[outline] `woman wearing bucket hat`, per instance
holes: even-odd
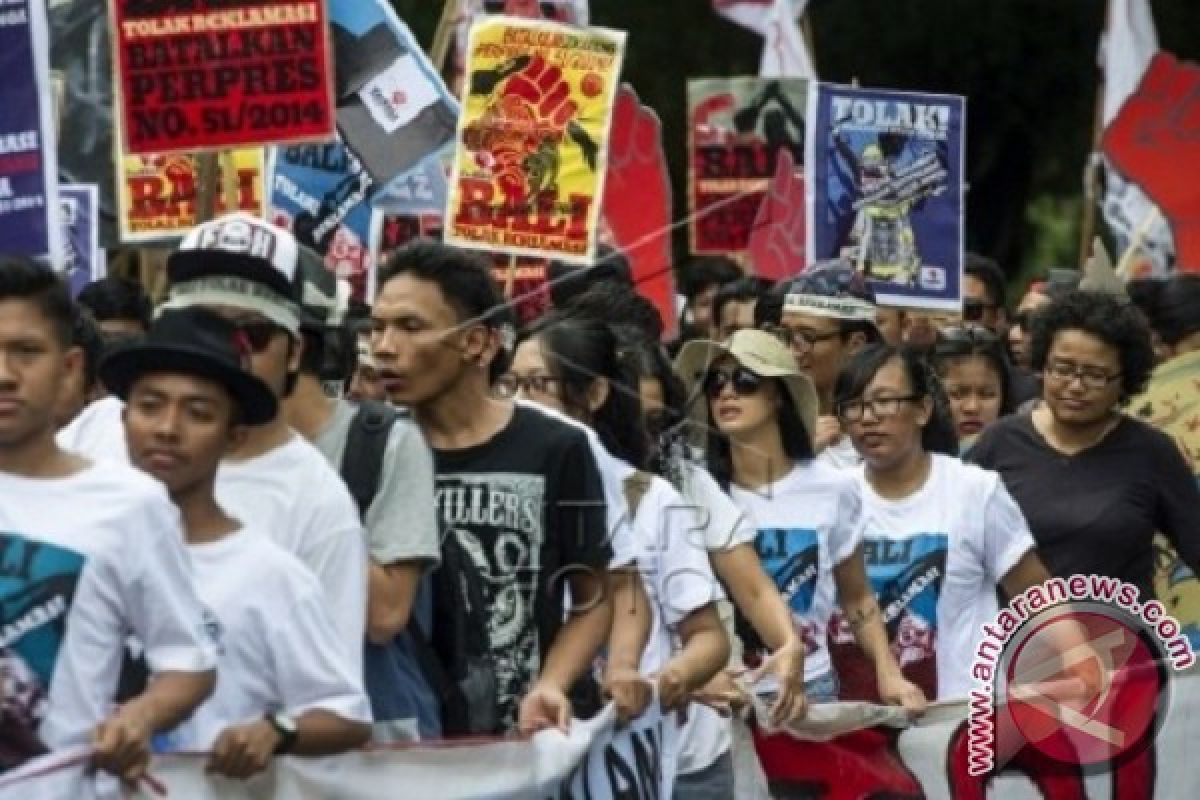
[[[875,665],[879,694],[884,700],[917,711],[924,709],[925,695],[903,677],[887,645],[876,602],[866,578],[858,535],[860,508],[859,492],[853,475],[814,461],[811,435],[819,406],[812,382],[798,371],[792,352],[774,335],[759,330],[742,330],[723,344],[709,341],[688,342],[676,362],[676,369],[688,387],[694,431],[702,432],[708,464],[714,476],[754,525],[758,554],[792,610],[794,623],[806,644],[805,690],[815,702],[837,700],[838,686],[826,646],[826,630],[837,596],[848,619],[852,620],[858,643]],[[747,652],[753,649],[753,635],[746,630]],[[765,680],[759,687],[769,692],[773,687]]]

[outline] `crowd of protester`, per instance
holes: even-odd
[[[167,260],[168,294],[156,309],[136,284],[109,277],[72,299],[56,276],[21,258],[0,258],[0,527],[7,576],[59,605],[65,626],[33,629],[38,646],[4,648],[6,728],[25,732],[4,749],[9,760],[90,741],[99,766],[133,783],[142,778],[151,752],[208,751],[211,770],[242,779],[261,772],[278,755],[322,756],[376,743],[560,729],[612,702],[623,720],[641,715],[651,701],[678,713],[677,798],[735,797],[732,743],[750,692],[765,699],[770,717],[752,723],[756,736],[803,717],[812,704],[862,698],[921,713],[928,702],[966,694],[974,634],[1006,598],[1053,576],[1090,573],[1120,577],[1151,595],[1156,532],[1195,570],[1200,559],[1200,277],[1182,274],[1122,293],[1059,286],[1031,291],[1010,316],[1000,267],[976,255],[967,259],[962,315],[931,315],[880,307],[851,264],[825,262],[775,286],[718,257],[685,264],[679,341],[662,343],[663,322],[613,253],[587,273],[555,265],[552,310],[537,320],[517,320],[480,256],[428,241],[410,245],[380,267],[374,304],[364,308],[289,232],[237,213],[199,226]]]

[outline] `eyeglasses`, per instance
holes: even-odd
[[[909,396],[879,397],[868,400],[861,399],[848,401],[838,404],[835,410],[839,418],[847,422],[857,422],[862,420],[868,407],[876,420],[893,417],[898,413],[903,403],[914,402],[921,400],[921,395],[907,395]]]
[[[256,354],[260,354],[268,348],[274,336],[284,330],[276,324],[268,321],[249,321],[235,324],[238,338],[246,345],[246,349]]]
[[[1121,377],[1122,373],[1110,373],[1100,368],[1083,366],[1064,361],[1054,361],[1046,363],[1045,374],[1068,386],[1073,379],[1078,378],[1085,389],[1094,390],[1100,390],[1105,388],[1110,384]]]
[[[806,350],[814,347],[817,343],[842,336],[840,331],[829,332],[821,334],[803,330],[793,329],[784,325],[770,326],[766,330],[774,335],[784,343],[790,347],[798,349],[802,347]]]
[[[763,384],[763,378],[746,368],[740,366],[730,370],[711,370],[705,375],[703,383],[704,390],[707,396],[714,399],[718,397],[727,385],[732,385],[734,393],[740,396],[748,396],[757,392]]]
[[[525,376],[512,372],[503,373],[495,382],[494,387],[495,392],[504,397],[513,397],[521,390],[532,391],[542,394],[556,395],[561,381],[558,377],[547,374],[536,374]]]
[[[999,307],[997,304],[988,303],[978,300],[964,300],[962,317],[968,321],[980,321],[987,310],[993,310]]]

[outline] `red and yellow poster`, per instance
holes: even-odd
[[[332,52],[325,0],[190,0],[187,4],[171,0],[113,0],[113,47],[125,153],[139,155],[331,139],[334,131]]]
[[[185,154],[118,157],[121,168],[117,184],[120,237],[122,242],[137,243],[180,238],[196,224],[197,174],[196,157]],[[265,212],[265,156],[261,147],[231,151],[218,159],[218,173],[215,207],[217,213],[238,209],[262,217]],[[228,194],[236,195],[236,204],[227,200]]]
[[[468,62],[447,211],[446,242],[473,248],[587,264],[594,258],[613,106],[623,53],[625,33],[610,30],[574,28],[556,23],[500,17],[484,17],[472,28],[468,48]]]

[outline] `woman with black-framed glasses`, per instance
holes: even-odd
[[[930,360],[945,393],[961,451],[970,446],[987,426],[1012,411],[1009,366],[1000,340],[989,329],[976,325],[965,325],[943,329],[939,332]]]
[[[984,434],[968,456],[977,463],[999,472],[1026,516],[1047,567],[1056,575],[1093,574],[1115,577],[1137,586],[1145,599],[1152,597],[1153,537],[1156,529],[1168,537],[1193,571],[1200,565],[1200,490],[1172,439],[1120,411],[1123,404],[1143,388],[1155,363],[1150,333],[1142,314],[1124,299],[1098,292],[1074,290],[1059,297],[1032,318],[1031,358],[1044,380],[1043,403],[1031,413],[1003,419]]]
[[[857,354],[842,371],[835,386],[835,409],[865,463],[856,474],[862,496],[861,536],[867,574],[883,614],[891,648],[905,675],[938,700],[965,696],[972,685],[970,672],[978,629],[997,613],[996,585],[1012,596],[1049,577],[1034,552],[1034,542],[1019,509],[996,474],[960,462],[952,425],[933,372],[914,350],[875,345]],[[839,619],[831,631],[831,650],[850,699],[873,699],[869,681],[864,680],[861,662],[847,646],[853,637]]]

